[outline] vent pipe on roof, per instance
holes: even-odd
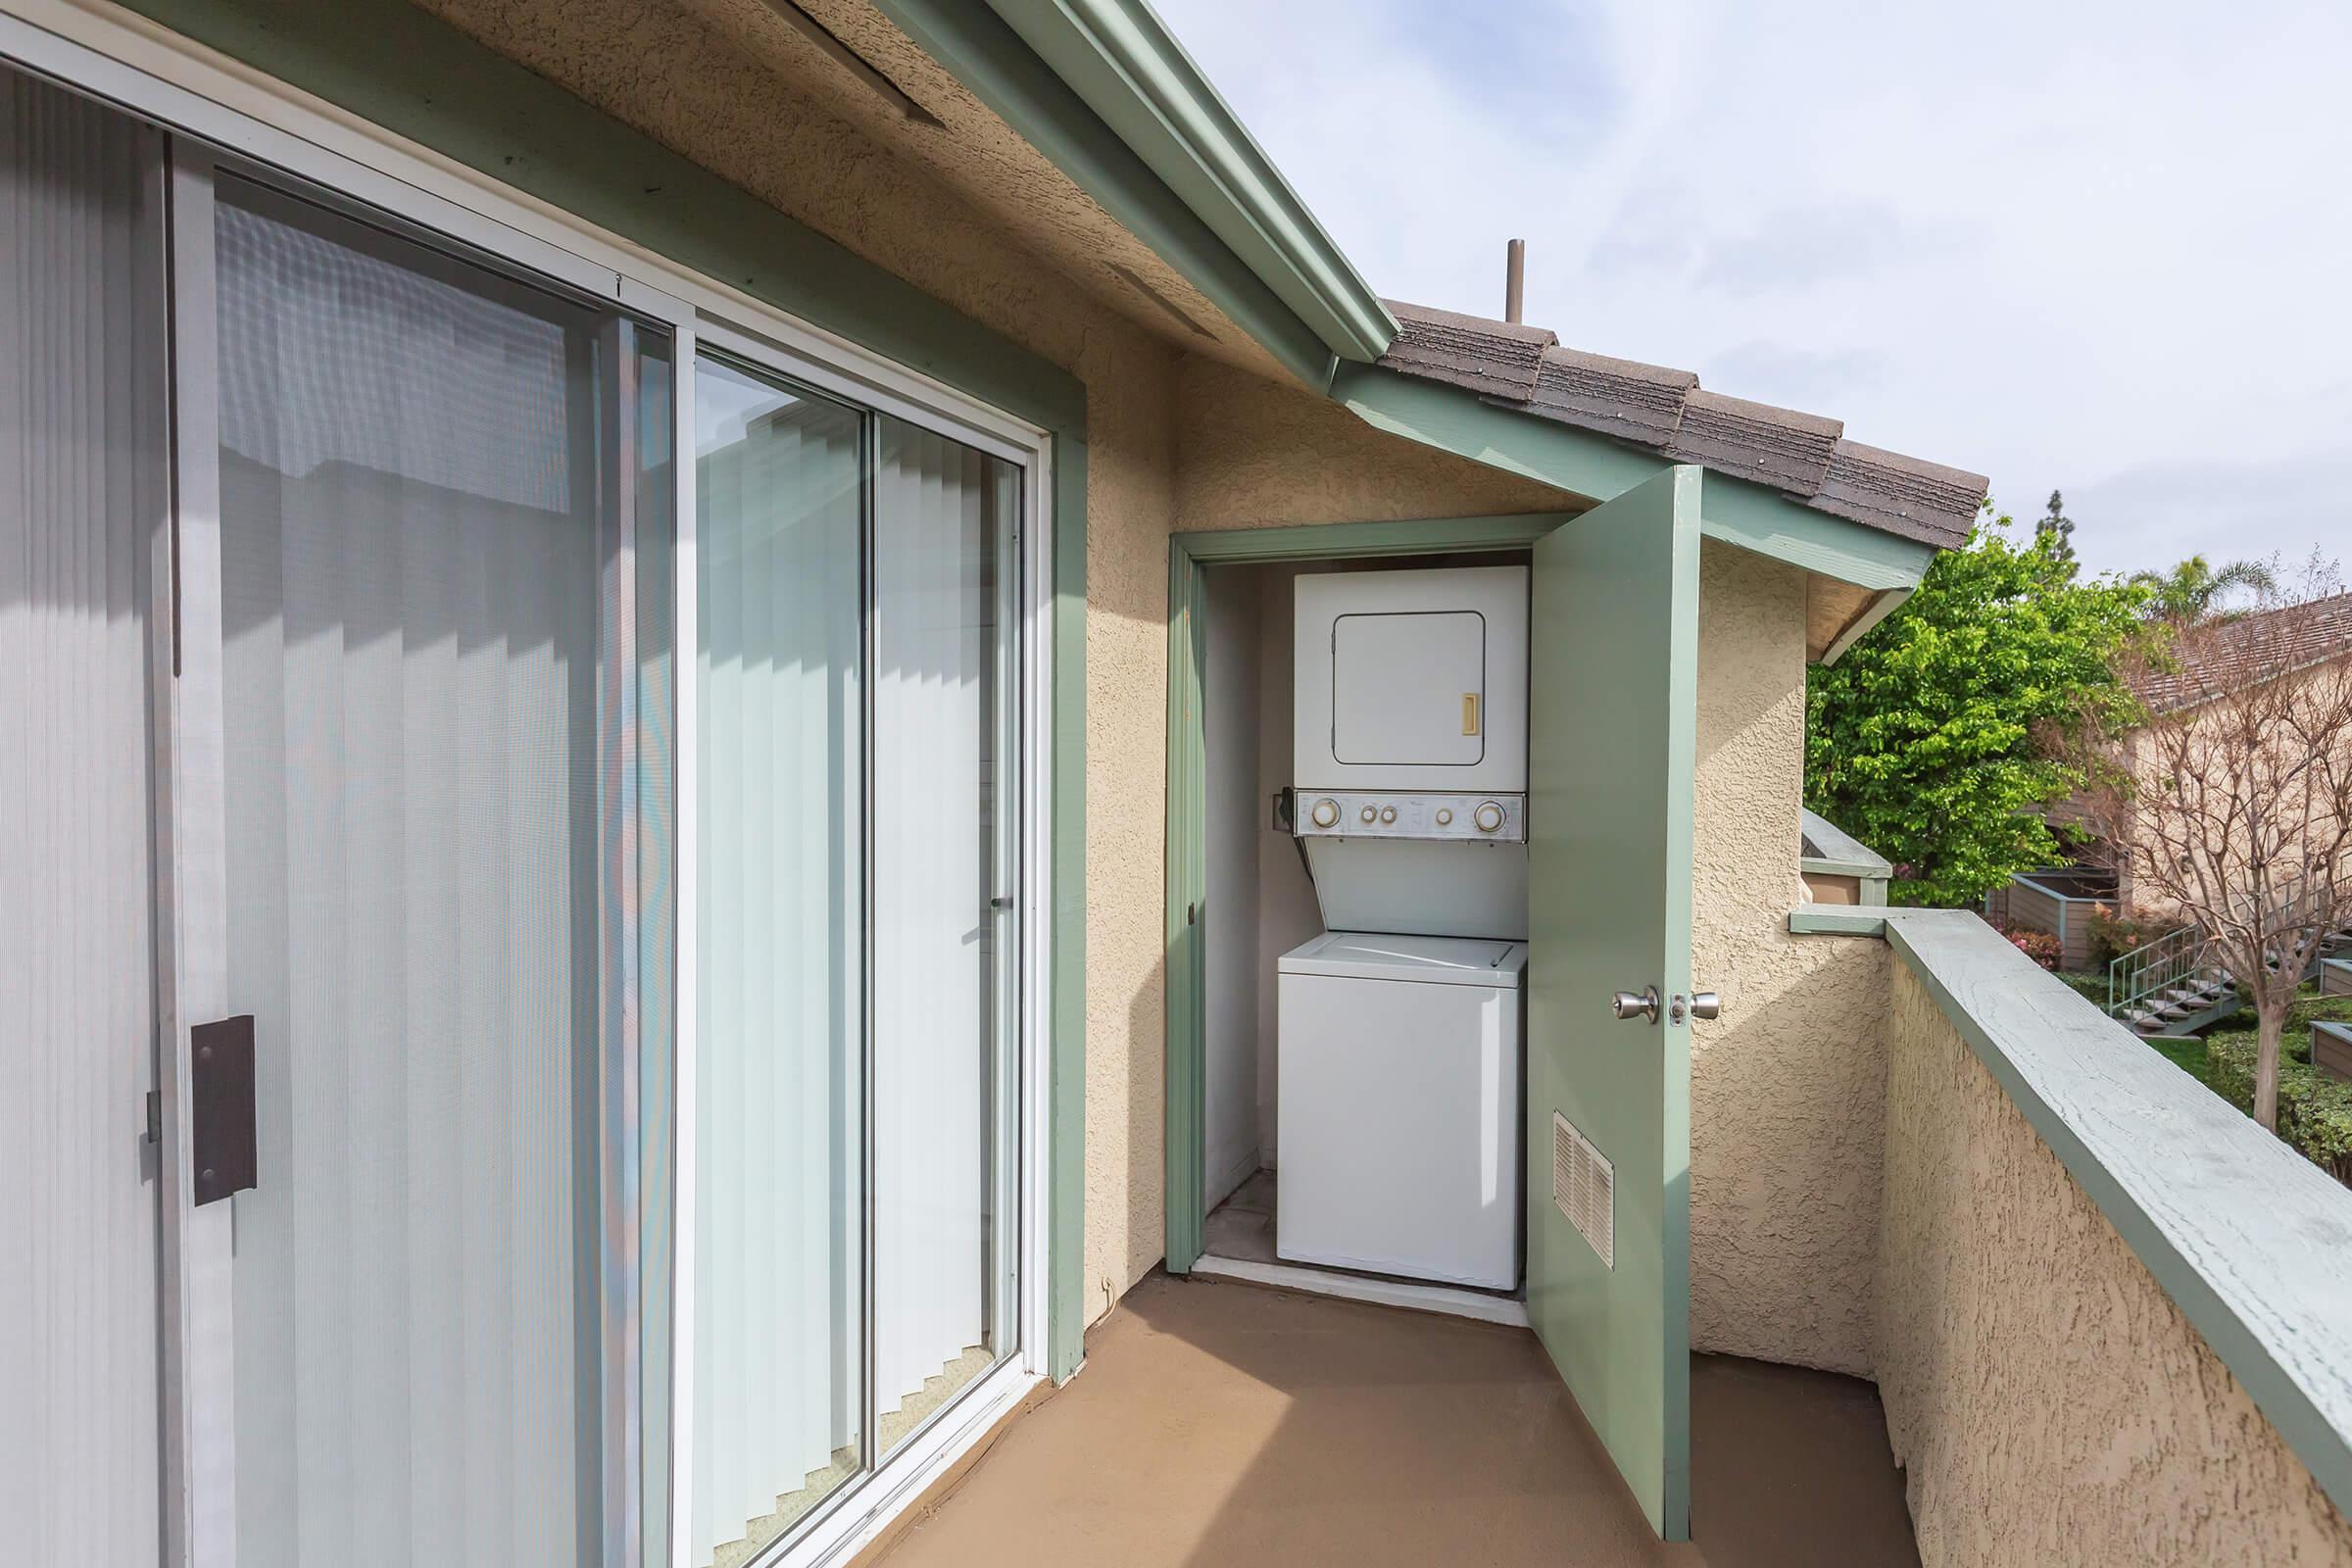
[[[1516,324],[1522,322],[1523,314],[1525,239],[1514,238],[1508,241],[1506,267],[1506,288],[1504,321]]]

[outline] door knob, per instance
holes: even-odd
[[[1658,995],[1655,987],[1646,987],[1641,992],[1618,991],[1614,994],[1611,1001],[1612,1015],[1621,1022],[1642,1017],[1654,1024],[1658,1018]]]
[[[1688,1018],[1714,1019],[1720,1015],[1720,997],[1713,992],[1695,992],[1687,1000],[1679,994],[1670,999],[1667,1015],[1669,1020],[1680,1025]]]

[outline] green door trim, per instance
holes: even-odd
[[[336,7],[304,7],[277,0],[130,0],[129,9],[274,78],[320,97],[467,167],[1049,430],[1052,439],[1054,544],[1048,828],[1052,849],[1046,1179],[1047,1368],[1058,1382],[1076,1372],[1084,1353],[1084,1198],[1087,434],[1085,386],[1075,376],[402,0],[348,0]]]
[[[1576,515],[1569,512],[1182,532],[1170,535],[1164,899],[1164,1263],[1170,1273],[1188,1273],[1200,1254],[1204,1214],[1205,973],[1203,935],[1215,914],[1205,900],[1205,748],[1200,697],[1205,653],[1202,612],[1207,565],[1465,553],[1529,547]]]

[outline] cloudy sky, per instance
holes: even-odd
[[[1527,318],[1576,347],[1696,369],[1708,388],[1843,418],[1849,437],[1990,474],[1995,500],[2023,520],[2062,487],[2081,557],[2097,570],[2325,549],[2352,566],[2352,5],[1982,0],[1936,7],[1790,0],[1153,0],[1160,13],[1373,285],[1387,296],[1499,317],[1505,239],[1528,239]]]

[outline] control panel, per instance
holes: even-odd
[[[1295,797],[1296,832],[1302,837],[1341,837],[1525,843],[1525,796],[1512,794],[1300,791]]]

